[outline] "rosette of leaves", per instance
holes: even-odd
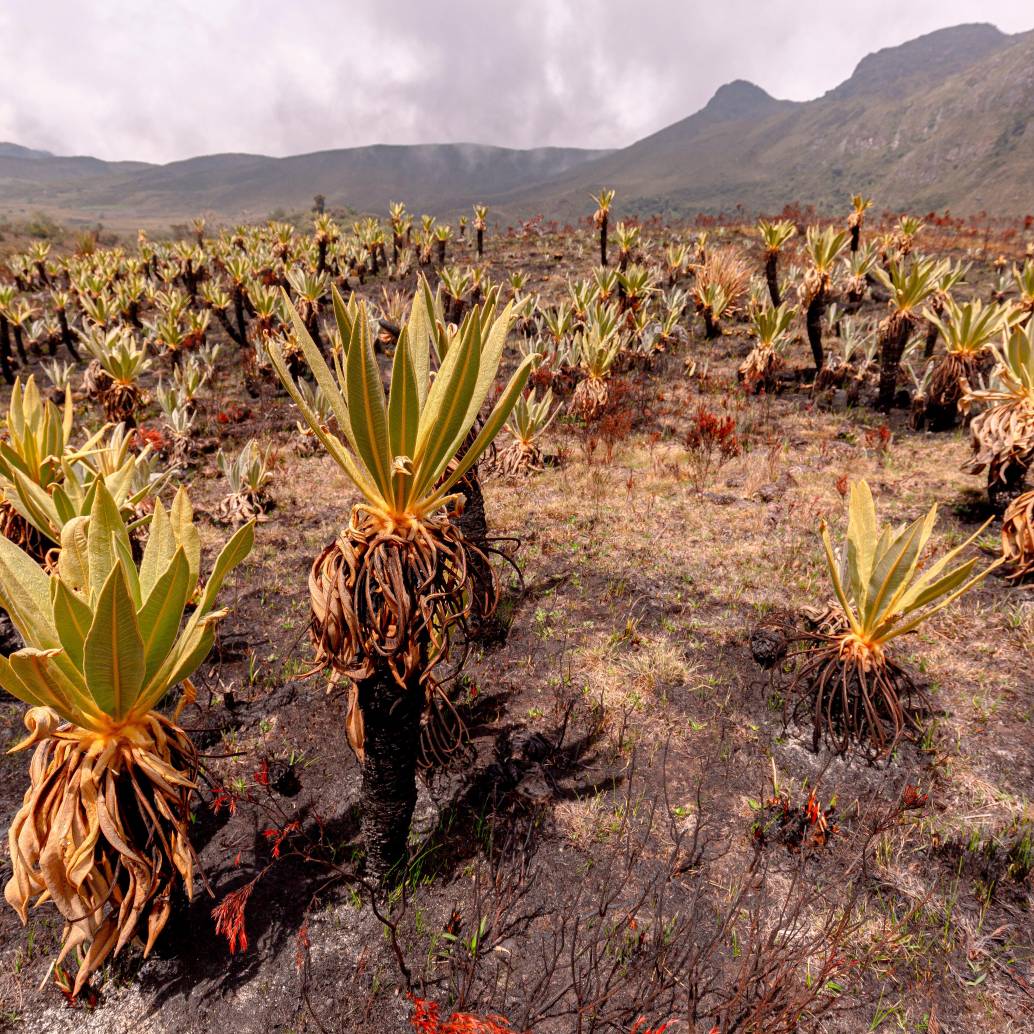
[[[66,922],[58,962],[75,950],[81,959],[73,991],[77,995],[91,974],[138,936],[148,953],[168,919],[175,883],[191,895],[194,857],[189,840],[189,808],[197,767],[197,751],[177,721],[156,709],[169,690],[188,680],[207,655],[223,612],[215,609],[216,596],[227,575],[251,551],[253,527],[242,528],[224,547],[205,586],[199,591],[200,543],[186,491],[181,488],[169,512],[157,501],[141,563],[133,561],[128,529],[110,492],[98,481],[90,513],[64,525],[56,568],[49,576],[12,542],[0,540],[0,601],[27,646],[0,661],[0,687],[29,705],[24,721],[30,735],[13,749],[35,748],[30,766],[30,785],[9,832],[12,874],[4,896],[26,923],[30,907],[52,901]],[[192,597],[198,602],[184,625],[184,610]]]
[[[1010,580],[1017,582],[1030,578],[1034,573],[1034,491],[1027,491],[1012,501],[1003,516],[1002,537],[1002,551]]]
[[[769,306],[760,310],[752,319],[756,342],[752,350],[739,368],[738,375],[746,390],[754,394],[762,390],[771,393],[775,387],[775,377],[784,364],[783,354],[789,330],[797,311],[784,303],[774,308]]]
[[[347,524],[313,563],[310,573],[311,629],[318,660],[352,681],[346,733],[362,763],[363,826],[369,872],[381,880],[404,863],[409,826],[416,797],[416,767],[422,748],[422,720],[441,695],[434,670],[448,656],[451,633],[471,612],[475,565],[488,561],[449,519],[447,508],[456,501],[455,488],[496,437],[524,389],[534,357],[528,357],[518,367],[472,441],[468,439],[495,380],[510,324],[510,307],[497,315],[494,305],[474,306],[444,349],[439,342],[440,366],[432,371],[432,336],[436,333],[424,291],[417,292],[394,353],[389,394],[385,397],[364,304],[346,306],[334,289],[333,308],[342,347],[328,366],[292,306],[289,310],[300,349],[335,418],[336,433],[310,408],[278,350],[270,348],[271,363],[312,431],[362,495]],[[481,601],[480,612],[489,615],[494,607],[494,581],[479,587],[493,599]]]
[[[526,478],[531,472],[543,469],[543,457],[540,444],[540,439],[556,417],[561,407],[558,403],[554,408],[552,391],[548,389],[541,398],[537,398],[534,389],[519,398],[504,428],[513,439],[512,443],[500,452],[498,462],[500,471],[509,478],[520,479]]]
[[[992,360],[990,345],[1010,324],[1010,310],[1002,305],[985,305],[978,299],[959,304],[949,297],[940,313],[927,309],[923,314],[937,329],[944,341],[946,352],[932,372],[927,394],[927,419],[932,430],[950,429],[956,425],[958,418],[958,404],[967,387]]]
[[[874,500],[865,480],[851,484],[846,541],[837,559],[825,521],[820,528],[828,569],[837,604],[819,630],[812,634],[787,705],[797,714],[807,708],[812,713],[814,750],[824,738],[834,753],[845,754],[855,743],[871,761],[890,754],[903,735],[918,728],[914,700],[923,696],[908,673],[893,657],[889,646],[897,639],[912,632],[979,583],[997,564],[974,573],[977,557],[957,562],[961,555],[984,531],[986,524],[960,545],[921,565],[923,553],[930,540],[937,517],[937,506],[909,525],[879,527]]]
[[[95,376],[97,395],[105,411],[106,418],[113,423],[124,423],[131,427],[135,427],[135,416],[144,396],[139,380],[152,363],[145,345],[139,344],[131,329],[120,325],[106,331],[95,329],[85,336],[83,343],[98,365],[101,376]]]
[[[966,412],[976,403],[985,407],[969,424],[974,456],[964,468],[969,473],[987,472],[989,497],[996,507],[1018,495],[1029,467],[1034,460],[1034,325],[1029,323],[1024,327],[1014,327],[1002,349],[992,348],[996,361],[990,387],[975,389],[968,385],[959,405]]]
[[[238,525],[247,521],[265,521],[265,512],[269,509],[268,487],[273,478],[270,448],[261,449],[254,439],[249,439],[235,457],[228,457],[221,449],[217,456],[217,466],[226,481],[229,491],[216,507],[216,519],[228,524]]]

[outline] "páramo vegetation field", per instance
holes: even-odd
[[[35,237],[8,224],[0,241],[0,604],[5,612],[0,670],[0,813],[5,831],[0,918],[0,1029],[39,1032],[223,1032],[785,1034],[795,1031],[1028,1032],[1034,1028],[1034,478],[1034,236],[1030,223],[884,213],[859,196],[839,214],[792,209],[758,223],[709,218],[688,226],[620,220],[620,198],[602,190],[578,225],[497,225],[480,205],[459,222],[412,216],[398,203],[384,220],[324,212],[254,227],[183,226],[167,238]]]

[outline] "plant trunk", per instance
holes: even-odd
[[[231,322],[225,310],[217,309],[213,309],[218,320],[229,337],[237,344],[242,347],[246,344],[246,341],[242,341],[237,331]]]
[[[1006,470],[1002,478],[997,478],[991,469],[988,473],[988,497],[991,505],[996,514],[1002,515],[1012,502],[1024,493],[1027,470],[1024,466],[1012,464]]]
[[[439,267],[444,267],[446,259],[446,241],[441,239],[437,241],[438,263]]]
[[[13,384],[15,379],[12,371],[10,359],[10,330],[8,321],[4,315],[0,313],[0,367],[5,381],[9,384]]]
[[[773,251],[766,254],[765,273],[769,292],[773,307],[778,308],[781,302],[777,271],[778,253]]]
[[[712,340],[722,335],[719,323],[714,317],[710,309],[705,308],[702,313],[705,325],[705,339]]]
[[[806,330],[815,365],[816,374],[821,371],[824,365],[824,354],[822,342],[822,333],[821,322],[826,308],[825,291],[818,292],[809,304],[806,313]]]
[[[401,875],[408,858],[407,844],[410,826],[417,796],[416,773],[424,692],[417,681],[403,689],[388,675],[358,682],[358,702],[363,722],[363,757],[361,795],[362,829],[366,852],[366,873],[383,885],[390,877]]]
[[[324,239],[321,239],[318,244],[318,251],[316,271],[317,275],[323,273],[326,269],[326,262],[328,242]]]
[[[850,227],[850,251],[855,254],[858,251],[860,242],[860,224],[855,224]]]
[[[464,499],[463,512],[451,517],[452,522],[460,531],[465,539],[482,553],[486,553],[488,548],[488,529],[483,495],[476,467],[462,478],[455,489]],[[468,559],[472,566],[475,586],[471,607],[470,621],[473,634],[477,635],[486,631],[485,625],[484,600],[492,597],[493,585],[493,575],[490,565],[480,555],[471,554]]]
[[[305,322],[306,329],[321,354],[326,358],[327,352],[320,333],[317,309],[313,306],[309,313],[309,317]]]
[[[877,408],[882,412],[889,412],[893,406],[896,393],[900,364],[911,330],[911,320],[901,319],[899,325],[895,326],[898,321],[891,317],[891,325],[887,327],[883,333],[880,350],[880,372]]]
[[[19,358],[22,364],[27,366],[29,363],[29,358],[25,350],[22,331],[22,327],[17,324],[13,326],[14,339]]]
[[[608,228],[608,217],[604,215],[600,224],[600,245],[601,265],[607,267],[607,250]]]
[[[924,352],[924,358],[927,359],[931,358],[934,352],[938,338],[939,332],[937,325],[928,320]]]
[[[483,258],[483,252],[484,230],[480,228],[476,232],[476,247],[478,258]]]
[[[244,308],[244,292],[242,286],[236,286],[233,293],[233,298],[235,317],[237,325],[237,331],[236,340],[241,347],[245,347],[247,343],[247,326]]]

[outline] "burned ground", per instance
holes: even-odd
[[[311,669],[306,581],[310,561],[333,537],[355,499],[342,474],[323,454],[303,454],[290,401],[268,381],[249,395],[228,344],[200,408],[201,437],[230,449],[252,437],[277,449],[272,508],[250,557],[223,591],[230,612],[183,721],[204,754],[204,777],[192,831],[205,878],[178,907],[150,960],[131,949],[105,974],[94,999],[69,1006],[46,976],[62,927],[54,910],[38,908],[24,930],[10,908],[0,909],[0,1027],[46,1031],[407,1031],[415,997],[538,1032],[630,1030],[636,1019],[682,1031],[695,998],[697,1030],[735,1031],[750,1015],[824,1031],[1027,1031],[1034,1020],[1034,936],[1030,874],[1016,863],[1034,817],[1034,591],[994,576],[899,647],[934,704],[923,735],[878,766],[810,751],[810,726],[784,720],[785,674],[760,670],[750,655],[751,630],[789,621],[832,597],[817,532],[820,518],[842,528],[844,479],[868,478],[884,519],[913,519],[938,502],[937,542],[952,545],[978,528],[987,515],[982,480],[959,471],[969,451],[965,432],[912,433],[902,409],[885,418],[789,382],[777,395],[745,397],[734,372],[751,345],[743,323],[708,343],[694,320],[689,342],[619,374],[625,384],[604,424],[590,430],[565,417],[549,431],[547,468],[519,484],[483,472],[489,528],[516,567],[500,562],[500,633],[473,644],[451,690],[469,729],[469,746],[421,787],[406,884],[380,902],[361,879],[357,764],[344,739],[345,694]],[[562,232],[490,242],[491,276],[525,268],[546,303],[592,267],[592,239]],[[702,474],[686,452],[686,436],[700,408],[735,419],[738,452]],[[226,491],[209,450],[182,472],[198,508],[212,513]],[[0,755],[0,818],[9,823],[26,788],[26,755]],[[0,700],[2,743],[19,739],[21,704]],[[235,952],[216,929],[215,908],[230,917],[245,897]],[[810,794],[826,818],[827,831],[806,817]],[[204,533],[208,554],[226,531],[212,522]],[[991,272],[977,261],[972,290],[985,290]],[[808,343],[801,337],[791,355],[803,367]],[[979,545],[998,550],[994,525]]]

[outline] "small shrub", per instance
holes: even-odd
[[[697,490],[701,491],[722,466],[740,454],[741,448],[738,436],[735,418],[728,415],[722,416],[701,403],[695,414],[685,440],[685,444],[689,457],[690,478]]]

